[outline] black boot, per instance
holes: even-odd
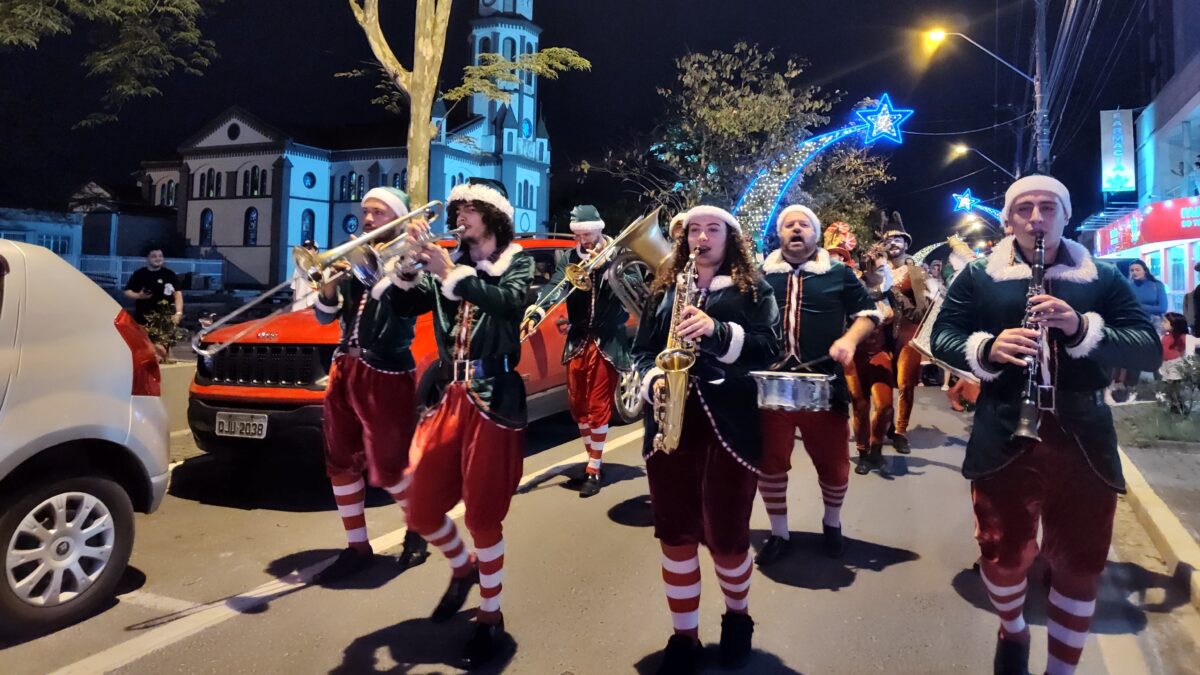
[[[1029,675],[1028,668],[1030,645],[1028,641],[1019,641],[998,639],[994,659],[994,675]]]
[[[911,453],[911,447],[906,435],[897,433],[894,436],[892,440],[895,451],[906,456]]]
[[[503,619],[497,623],[476,623],[474,633],[466,645],[464,657],[468,669],[478,668],[492,661],[498,652],[500,638],[504,635],[504,626]]]
[[[436,623],[440,623],[450,620],[464,605],[471,587],[479,582],[479,576],[478,567],[473,564],[469,574],[460,578],[452,578],[448,587],[431,616],[431,620]]]
[[[855,469],[855,473],[859,475],[867,475],[871,470],[871,465],[869,459],[869,449],[859,449],[859,457]]]
[[[655,674],[659,675],[694,675],[700,671],[700,645],[693,637],[677,634],[670,638],[664,651],[663,659]]]
[[[845,543],[841,527],[835,527],[823,524],[823,532],[824,540],[823,544],[825,554],[829,557],[835,559],[841,558],[844,553],[845,547]]]
[[[403,547],[401,554],[397,557],[397,562],[402,571],[423,564],[429,557],[428,544],[425,539],[414,531],[408,530],[405,535]]]
[[[770,535],[758,553],[755,558],[755,564],[759,566],[769,565],[785,556],[790,546],[790,539],[775,535]]]
[[[585,498],[595,496],[601,489],[601,474],[588,473],[582,486],[579,491],[579,498]]]
[[[726,670],[742,668],[749,660],[751,653],[751,640],[755,624],[749,615],[728,612],[722,616],[722,627],[719,648],[719,661],[721,668]]]
[[[365,552],[352,547],[348,547],[341,551],[333,563],[313,575],[312,582],[316,584],[330,584],[348,578],[364,570],[373,564],[375,558],[374,553],[369,551]]]

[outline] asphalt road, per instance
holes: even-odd
[[[401,575],[386,559],[343,588],[308,587],[303,581],[343,545],[341,528],[319,463],[309,458],[253,458],[240,463],[199,456],[176,466],[169,495],[159,513],[139,519],[134,555],[118,601],[79,625],[0,650],[0,673],[452,673],[470,628],[466,611],[449,624],[435,626],[425,619],[445,587],[449,572],[441,555]],[[889,456],[892,478],[853,476],[843,516],[849,546],[843,560],[831,561],[819,554],[820,496],[812,469],[797,452],[790,499],[795,546],[789,558],[752,577],[751,612],[757,623],[751,673],[988,673],[997,626],[972,563],[976,557],[967,483],[958,475],[968,420],[947,410],[940,392],[922,389],[910,457]],[[558,472],[582,463],[582,446],[569,419],[559,415],[531,426],[525,479],[506,522],[505,616],[512,643],[504,660],[486,672],[583,675],[654,671],[671,623],[664,600],[640,457],[640,425],[615,428],[610,437],[606,488],[593,499],[579,500]],[[1080,672],[1089,674],[1198,673],[1200,623],[1181,585],[1168,578],[1144,532],[1122,502],[1096,620]],[[403,518],[382,491],[371,493],[367,518],[376,550],[399,551]],[[700,635],[710,646],[718,640],[722,602],[706,555]],[[1035,572],[1027,618],[1034,632],[1033,673],[1045,662],[1044,588]],[[756,503],[753,539],[756,546],[766,537],[766,515]]]

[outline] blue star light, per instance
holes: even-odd
[[[900,125],[913,114],[914,109],[898,109],[893,106],[889,96],[886,92],[881,97],[878,104],[875,108],[855,111],[856,116],[866,125],[864,144],[870,144],[881,138],[886,138],[896,143],[903,143]]]
[[[973,197],[970,187],[960,194],[953,194],[953,199],[955,203],[954,211],[968,212],[976,207],[981,201],[980,199]]]

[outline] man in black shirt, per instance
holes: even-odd
[[[174,341],[166,339],[164,333],[167,326],[177,326],[183,318],[183,298],[176,274],[164,266],[164,256],[162,248],[151,244],[146,253],[147,266],[133,272],[125,287],[124,296],[134,300],[134,319],[147,328],[160,359],[165,359],[167,352],[166,343]]]

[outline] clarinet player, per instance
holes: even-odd
[[[1111,540],[1117,495],[1125,491],[1112,416],[1101,395],[1113,368],[1154,370],[1161,360],[1156,333],[1114,265],[1092,259],[1084,246],[1061,237],[1072,213],[1068,188],[1051,176],[1033,175],[1016,180],[1006,191],[1003,218],[1011,233],[984,259],[974,261],[953,281],[931,335],[934,357],[976,374],[983,384],[962,471],[970,481],[981,559],[981,576],[1001,622],[994,660],[994,673],[1027,673],[1030,635],[1023,616],[1028,567],[1039,552],[1050,566],[1051,578],[1047,608],[1048,649],[1047,674],[1060,675],[1075,671],[1088,635],[1099,581]],[[1043,532],[1040,548],[1037,537],[1039,522]]]

